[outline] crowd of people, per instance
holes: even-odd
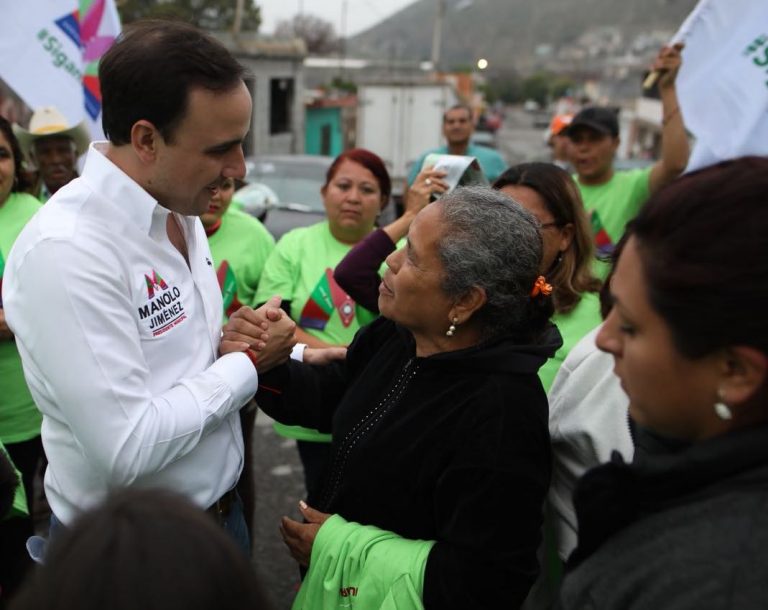
[[[259,221],[230,206],[245,173],[242,145],[254,111],[241,65],[215,38],[181,22],[147,21],[130,25],[100,61],[105,142],[94,142],[51,107],[36,109],[27,129],[0,121],[0,609],[51,610],[58,608],[270,608],[267,589],[251,568],[255,500],[252,432],[258,409],[273,417],[278,432],[297,441],[307,484],[299,521],[285,517],[276,526],[301,572],[296,609],[637,608],[762,608],[768,601],[761,566],[768,436],[768,273],[764,253],[768,158],[733,159],[683,176],[690,149],[674,86],[683,48],[664,47],[655,62],[664,114],[661,158],[645,170],[615,171],[619,129],[615,111],[592,105],[552,125],[554,161],[504,166],[502,159],[471,147],[472,110],[462,105],[447,109],[442,127],[448,144],[415,163],[400,217],[377,227],[380,211],[391,202],[392,182],[384,161],[371,150],[348,149],[332,162],[320,193],[327,218],[275,240]],[[435,152],[475,156],[491,185],[451,188],[445,172],[423,162]],[[44,468],[44,503],[33,484]],[[49,522],[44,537],[33,536],[34,523]],[[33,162],[40,178],[29,181]]]

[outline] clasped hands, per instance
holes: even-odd
[[[278,365],[287,361],[296,342],[295,334],[296,324],[280,307],[281,300],[280,296],[274,296],[256,310],[244,305],[234,313],[224,327],[219,350],[221,355],[233,352],[243,352],[251,349],[256,355],[256,365],[258,372],[263,373]]]

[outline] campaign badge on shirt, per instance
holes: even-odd
[[[323,331],[335,309],[338,311],[342,324],[346,329],[355,319],[355,303],[352,299],[335,281],[332,269],[327,268],[321,277],[304,306],[300,315],[299,326],[303,328],[309,328]]]
[[[603,259],[610,259],[614,249],[614,245],[604,226],[597,210],[592,210],[590,214],[590,220],[597,252],[597,257]]]
[[[138,307],[138,314],[141,324],[155,337],[162,335],[183,322],[187,317],[181,298],[181,290],[176,286],[171,286],[157,273],[155,269],[151,269],[144,277],[147,294],[147,299],[146,303]]]

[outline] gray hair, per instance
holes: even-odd
[[[485,187],[461,187],[440,198],[436,203],[441,206],[444,229],[438,247],[439,255],[444,268],[443,290],[448,297],[460,298],[474,286],[485,290],[487,303],[473,315],[480,323],[484,340],[502,334],[524,335],[538,334],[549,316],[538,311],[529,295],[539,272],[542,254],[542,241],[538,222],[532,214],[505,195]]]

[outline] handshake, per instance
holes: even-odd
[[[256,310],[244,305],[234,313],[224,327],[219,349],[221,355],[233,352],[244,352],[250,350],[255,357],[254,359],[258,373],[263,373],[287,361],[293,348],[297,342],[295,336],[296,324],[280,307],[281,300],[279,296],[274,296]]]

